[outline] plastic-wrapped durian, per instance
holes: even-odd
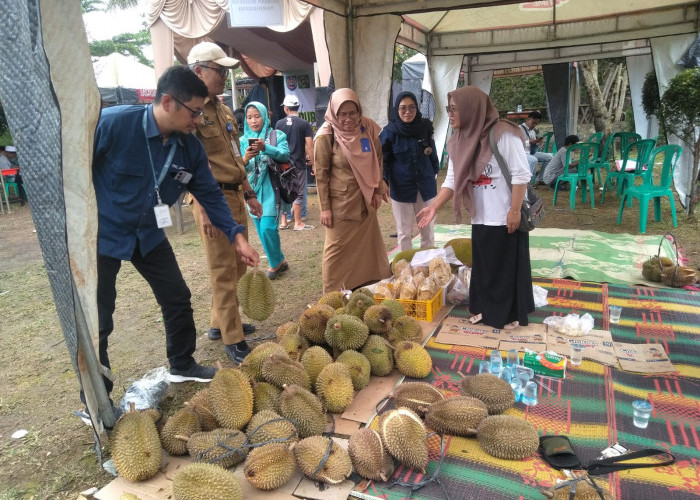
[[[407,267],[410,271],[410,263],[403,259],[398,261],[393,265],[393,273],[395,278],[399,278],[402,274],[402,273]]]
[[[383,297],[389,299],[394,299],[394,294],[391,288],[388,283],[377,283],[374,289],[374,295],[378,297]]]
[[[405,300],[415,300],[417,288],[412,277],[404,282],[400,292],[399,298]]]
[[[451,277],[451,269],[449,264],[445,260],[440,257],[434,257],[429,263],[429,267],[430,275],[436,278],[440,284],[442,286],[448,283]]]

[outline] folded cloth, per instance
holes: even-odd
[[[557,470],[566,469],[575,469],[580,468],[581,464],[580,460],[574,451],[567,436],[549,436],[545,435],[540,437],[540,446],[538,450],[546,462],[552,467]]]

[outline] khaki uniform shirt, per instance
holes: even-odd
[[[230,109],[218,99],[210,99],[205,100],[204,112],[201,124],[197,125],[196,135],[203,144],[210,164],[212,173],[218,183],[242,183],[246,177],[245,166],[242,158],[238,133],[238,125],[234,116]]]

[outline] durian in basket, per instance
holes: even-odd
[[[646,279],[655,282],[660,282],[662,270],[674,267],[674,263],[670,258],[666,257],[653,256],[651,257],[643,263],[642,272],[642,276]]]
[[[692,268],[684,266],[673,266],[669,267],[665,267],[661,273],[661,280],[665,285],[673,287],[682,287],[695,284],[698,280],[698,273]]]

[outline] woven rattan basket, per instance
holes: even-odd
[[[693,269],[689,267],[679,265],[679,260],[677,242],[675,237],[672,233],[668,233],[663,237],[670,236],[674,246],[675,254],[675,264],[668,267],[662,265],[660,254],[661,245],[663,242],[663,238],[659,246],[659,254],[657,254],[657,259],[659,259],[659,266],[662,266],[660,273],[661,282],[667,286],[674,287],[682,287],[695,284],[698,280],[698,273]]]

